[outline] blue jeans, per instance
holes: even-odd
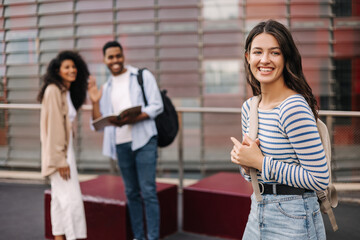
[[[251,197],[251,209],[243,237],[244,240],[253,240],[257,239],[266,240],[274,240],[272,239],[282,240],[286,239],[293,240],[319,240],[326,239],[325,229],[316,194],[311,192],[300,195],[262,195],[263,199],[260,203],[257,202],[253,194]]]
[[[157,150],[157,137],[153,136],[146,145],[136,151],[132,151],[131,146],[131,142],[116,145],[118,162],[125,185],[125,190],[127,198],[127,202],[130,215],[131,224],[134,236],[138,240],[142,240],[146,238],[144,232],[143,205],[145,208],[145,215],[147,234],[147,240],[155,240],[159,239],[159,232],[160,212],[156,189],[156,184],[155,180],[156,176]]]

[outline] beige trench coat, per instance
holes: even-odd
[[[46,88],[41,106],[40,127],[41,149],[41,159],[42,165],[41,172],[42,176],[48,176],[55,172],[59,167],[68,167],[67,158],[67,148],[68,148],[71,125],[68,115],[68,107],[65,88],[59,89],[55,84],[51,84]]]

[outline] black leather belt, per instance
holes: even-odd
[[[284,195],[301,195],[305,193],[306,192],[313,192],[313,190],[310,190],[301,188],[297,188],[286,185],[278,184],[265,184],[261,182],[259,184],[260,193],[263,195],[265,194]]]

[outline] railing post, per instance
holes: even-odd
[[[178,145],[178,156],[179,162],[178,160],[179,168],[178,172],[179,180],[179,190],[178,188],[179,193],[182,193],[183,189],[184,171],[183,152],[183,123],[182,125],[183,119],[182,115],[183,116],[182,112],[179,111],[178,113],[179,119],[179,126]]]
[[[200,170],[202,178],[204,178],[206,174],[205,159],[205,151],[204,144],[205,140],[204,135],[204,113],[202,112],[198,113],[200,114],[201,123],[200,128]]]

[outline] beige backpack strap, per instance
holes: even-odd
[[[336,208],[338,204],[338,197],[337,192],[335,187],[331,182],[328,187],[328,195],[327,195],[330,202],[330,204],[332,208]]]
[[[323,122],[319,119],[317,119],[317,126],[321,140],[324,150],[328,166],[331,166],[331,148],[330,137],[328,132],[327,127],[324,122]],[[330,183],[332,182],[331,168],[329,171]]]
[[[337,207],[338,203],[338,199],[336,190],[333,184],[330,184],[328,188],[328,190],[327,199],[330,206],[328,207],[327,208],[325,212],[327,213],[331,224],[334,232],[338,230],[338,225],[337,225],[335,216],[332,209],[333,208]]]
[[[331,224],[334,231],[338,230],[338,227],[332,208],[335,208],[338,204],[338,198],[337,193],[335,187],[332,183],[331,166],[331,148],[330,137],[328,133],[327,127],[319,118],[317,121],[317,126],[323,146],[328,166],[329,166],[329,175],[330,173],[329,179],[330,183],[325,191],[317,191],[317,195],[321,202],[320,207],[321,205],[321,211],[326,214],[328,215]]]
[[[256,140],[258,132],[258,106],[261,99],[260,94],[259,96],[255,96],[251,99],[250,108],[250,113],[249,117],[250,121],[249,132],[249,136],[252,140]],[[257,170],[253,168],[250,168],[250,174],[252,186],[255,194],[256,199],[258,202],[262,201],[262,195],[261,197],[257,176]]]
[[[329,200],[327,196],[326,191],[319,191],[318,190],[317,195],[321,202],[321,211],[326,214],[328,215],[330,222],[332,226],[334,232],[338,230],[338,225],[337,225],[335,217]]]
[[[332,226],[334,232],[338,230],[338,226],[336,222],[336,221],[332,208],[329,208],[328,212],[327,213]]]
[[[250,173],[252,186],[255,194],[256,199],[258,202],[262,201],[262,197],[260,193],[260,190],[257,177],[257,170],[253,168],[250,168]]]

